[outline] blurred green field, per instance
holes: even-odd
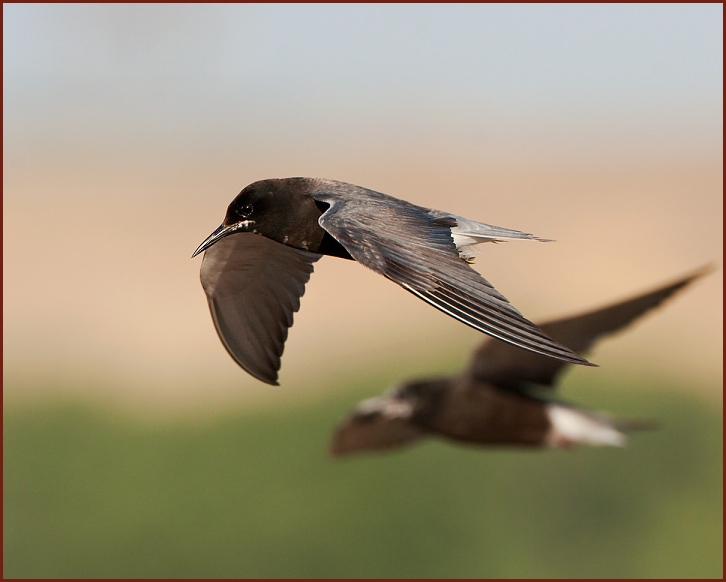
[[[634,435],[628,449],[583,449],[572,451],[481,450],[433,441],[394,453],[332,461],[326,453],[334,422],[360,398],[381,392],[381,386],[361,383],[290,408],[229,411],[213,419],[146,421],[97,405],[77,402],[6,405],[4,413],[4,577],[177,577],[182,578],[325,577],[647,577],[722,578],[722,424],[720,408],[675,386],[568,386],[565,397],[629,417],[656,417],[664,425],[659,431]]]

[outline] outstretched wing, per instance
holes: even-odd
[[[206,250],[201,268],[201,282],[207,297],[213,320],[220,339],[229,353],[242,368],[263,382],[276,385],[284,344],[293,321],[293,313],[298,311],[305,286],[313,270],[313,265],[322,255],[296,250],[262,236],[250,233],[238,233],[225,237]]]
[[[583,364],[589,363],[570,350],[554,341],[512,307],[506,298],[460,257],[452,236],[452,229],[457,226],[456,217],[448,215],[435,215],[422,208],[360,187],[352,194],[344,197],[333,194],[314,194],[315,199],[331,205],[319,218],[320,225],[339,242],[357,261],[390,279],[445,313],[482,332],[522,348],[568,362]]]
[[[694,273],[653,291],[610,306],[573,317],[557,320],[541,325],[542,330],[558,341],[570,347],[579,354],[589,349],[600,337],[621,329],[643,314],[656,307],[672,295],[706,273],[709,269],[702,269]],[[513,348],[501,342],[488,341],[482,344],[475,353],[466,372],[478,381],[487,382],[503,387],[519,385],[524,382],[530,382],[550,386],[554,385],[558,374],[564,367],[565,363]]]

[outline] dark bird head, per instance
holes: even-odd
[[[428,434],[440,400],[446,391],[449,379],[443,378],[407,382],[394,388],[384,395],[360,402],[354,411],[339,424],[331,444],[330,453],[336,457],[359,453],[396,448],[417,441]]]
[[[246,186],[234,199],[228,207],[223,223],[203,241],[192,256],[196,255],[207,249],[226,236],[241,232],[251,232],[301,250],[318,251],[326,232],[318,225],[318,219],[325,208],[320,208],[310,195],[316,184],[316,180],[308,178],[263,179]]]
[[[446,377],[434,377],[432,378],[412,380],[398,385],[390,391],[389,395],[393,398],[410,403],[415,416],[419,416],[427,414],[438,405],[443,394],[449,387],[450,378]]]

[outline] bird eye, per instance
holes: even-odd
[[[248,204],[241,207],[236,211],[238,215],[244,218],[250,217],[253,212],[253,206],[249,204]]]

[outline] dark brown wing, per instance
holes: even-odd
[[[624,327],[640,316],[659,305],[666,299],[701,276],[711,270],[704,268],[673,283],[626,301],[581,315],[549,322],[541,325],[541,329],[558,341],[579,353],[585,352],[601,337]],[[524,382],[530,382],[550,386],[554,385],[557,375],[566,364],[540,355],[515,349],[503,342],[487,341],[477,349],[465,373],[470,375],[480,381],[492,383],[502,387],[519,385]]]
[[[376,192],[349,185],[354,191],[342,192],[339,184],[335,193],[312,195],[317,200],[331,205],[319,219],[320,225],[339,242],[343,245],[354,259],[395,282],[441,311],[482,332],[522,348],[571,363],[589,364],[569,349],[554,341],[512,307],[506,298],[460,257],[453,240],[451,228],[456,225],[455,218],[435,216],[421,208]]]
[[[239,233],[225,237],[206,250],[201,268],[201,281],[206,294],[214,323],[220,339],[229,353],[242,368],[263,382],[276,385],[284,344],[293,321],[293,313],[298,311],[305,286],[313,270],[313,265],[322,255],[300,251],[252,233]]]

